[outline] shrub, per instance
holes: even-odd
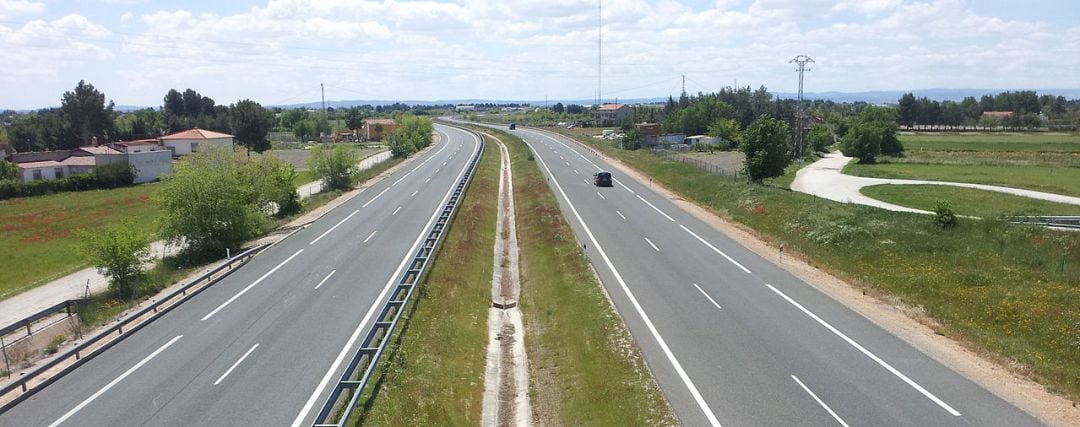
[[[321,179],[326,190],[342,190],[350,187],[353,168],[357,162],[356,154],[344,145],[336,145],[331,151],[324,150],[320,147],[315,147],[309,160],[309,168],[315,171]],[[393,137],[393,133],[387,138]]]
[[[94,267],[109,277],[109,288],[118,298],[129,299],[135,297],[135,291],[140,282],[143,272],[143,264],[150,259],[149,237],[139,232],[132,221],[124,221],[120,223],[106,227],[95,232],[79,232],[83,243],[82,250],[88,257]]]
[[[61,334],[55,336],[50,340],[45,349],[45,353],[49,355],[54,354],[58,352],[60,347],[67,339],[65,335]]]
[[[955,226],[957,223],[957,219],[955,213],[951,207],[951,205],[948,201],[942,200],[936,204],[934,211],[936,223],[943,228],[949,228]]]

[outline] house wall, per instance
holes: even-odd
[[[136,177],[134,182],[137,184],[153,181],[170,172],[172,167],[172,155],[170,151],[163,150],[155,151],[128,153],[124,155],[128,164],[135,167],[136,171]]]
[[[197,146],[193,144],[193,151],[198,152],[202,152],[210,150],[214,147],[226,149],[231,151],[233,148],[233,138],[216,138],[214,139],[208,139],[199,141],[192,141],[193,143],[197,142]]]
[[[192,151],[191,144],[191,140],[164,140],[163,145],[171,150],[174,155],[180,156],[190,154]]]
[[[70,176],[72,173],[69,167],[65,166],[52,166],[40,168],[20,169],[20,178],[25,182],[30,182],[34,181],[33,174],[33,170],[41,170],[41,180],[53,180],[57,178],[55,171],[58,168],[62,170],[63,177]]]

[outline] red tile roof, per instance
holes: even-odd
[[[618,110],[627,105],[623,104],[605,104],[598,108],[599,111],[613,111]]]
[[[141,139],[143,140],[123,141],[114,143],[115,145],[126,146],[151,145],[158,145],[158,140],[154,139]]]
[[[387,125],[387,124],[392,125],[396,124],[395,120],[391,118],[387,119],[365,119],[363,122],[370,125],[380,124]]]
[[[201,140],[227,138],[233,138],[233,135],[196,128],[160,137],[161,140],[176,140],[180,139],[191,140]]]

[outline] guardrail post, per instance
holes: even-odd
[[[5,370],[7,373],[7,377],[10,377],[11,373],[10,364],[6,350],[6,345],[3,341],[3,336],[0,336],[0,351],[2,351],[5,363]]]

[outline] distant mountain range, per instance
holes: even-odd
[[[941,101],[948,100],[959,101],[968,96],[978,98],[984,95],[993,95],[1004,91],[1035,90],[1039,95],[1050,94],[1064,97],[1069,100],[1080,99],[1080,88],[1042,89],[958,89],[934,88],[932,89],[849,92],[805,92],[803,98],[815,100],[830,100],[841,103],[848,102],[864,102],[876,104],[895,104],[903,94],[910,92],[916,96]],[[396,103],[403,103],[411,106],[422,105],[516,104],[526,104],[534,106],[545,106],[544,100],[480,99],[448,99],[446,100],[349,100],[327,101],[327,107],[339,108],[363,105],[384,106]],[[633,104],[664,102],[669,98],[665,97],[618,99],[617,102]],[[268,105],[268,107],[320,109],[322,105],[320,101],[280,105]],[[551,99],[546,101],[547,106],[555,103],[589,105],[595,103],[594,99]],[[116,105],[115,110],[123,112],[128,112],[149,107],[130,105]],[[773,92],[774,96],[784,99],[797,98],[797,93],[781,92]],[[604,100],[611,103],[615,100]]]

